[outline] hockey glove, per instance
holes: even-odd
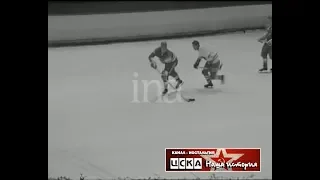
[[[155,69],[157,69],[157,64],[156,63],[152,61],[151,63],[151,67]]]
[[[272,39],[271,39],[265,43],[267,43],[267,45],[272,46]]]
[[[198,69],[199,64],[201,60],[202,59],[198,58],[193,66],[195,69]]]
[[[265,41],[265,37],[264,36],[260,38],[257,40],[257,41],[261,43],[264,43]]]

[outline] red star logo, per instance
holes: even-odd
[[[225,168],[228,172],[228,167],[226,165],[227,162],[233,158],[224,157],[223,153],[219,153],[219,156],[217,157],[211,157],[211,159],[215,162],[221,164],[219,163],[224,163],[225,167],[224,165],[224,170]],[[217,169],[215,166],[215,171]]]
[[[220,148],[218,149],[217,149],[215,154],[213,155],[200,155],[201,157],[210,162],[215,164],[215,163],[231,163],[236,160],[240,158],[240,157],[244,155],[245,154],[228,154],[224,148]],[[226,169],[228,171],[233,170],[228,168],[225,164],[224,169]],[[218,168],[211,169],[214,171]]]

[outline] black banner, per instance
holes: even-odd
[[[97,2],[91,1],[86,2],[84,1],[69,1],[64,2],[62,1],[58,2],[52,1],[48,1],[48,15],[81,15],[100,14],[121,13],[142,12],[155,11],[174,10],[195,9],[204,8],[221,7],[236,6],[268,4],[272,4],[272,1],[95,1]]]

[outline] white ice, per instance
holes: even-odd
[[[127,176],[132,178],[161,176],[167,178],[175,178],[179,177],[194,178],[192,173],[165,173],[164,148],[187,147],[199,148],[204,147],[212,148],[227,147],[253,147],[262,148],[262,171],[258,173],[229,173],[217,174],[226,177],[242,177],[254,174],[256,178],[272,178],[271,158],[272,120],[272,74],[260,74],[256,72],[262,65],[260,54],[262,44],[258,43],[256,39],[264,34],[261,30],[252,32],[172,40],[168,40],[168,48],[177,54],[179,61],[177,70],[185,83],[183,87],[186,96],[193,97],[197,100],[193,103],[156,104],[143,102],[143,87],[142,80],[160,80],[159,74],[150,67],[147,57],[161,42],[155,41],[119,44],[48,49],[48,172],[50,176],[67,176],[78,179],[81,173],[90,177],[110,178]],[[200,71],[192,68],[197,56],[190,43],[195,39],[199,40],[201,44],[211,45],[218,53],[224,64],[223,68],[226,75],[226,85],[220,85],[216,82],[216,90],[203,90],[205,81]],[[134,80],[139,83],[138,93],[141,103],[132,103],[134,97],[133,84]],[[150,87],[147,95],[150,100],[158,96],[156,85]],[[201,178],[207,178],[211,173],[194,173]],[[134,77],[134,73],[138,73],[138,77]]]

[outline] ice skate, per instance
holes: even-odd
[[[209,84],[204,85],[204,88],[213,88],[213,83],[211,82],[207,83]]]
[[[162,93],[162,96],[166,95],[168,93],[168,89],[166,88],[165,88]]]
[[[175,88],[177,89],[181,87],[182,86],[184,82],[183,81],[179,79],[177,82],[177,84]]]
[[[269,72],[267,68],[265,67],[260,69],[257,71],[260,73],[268,73]]]

